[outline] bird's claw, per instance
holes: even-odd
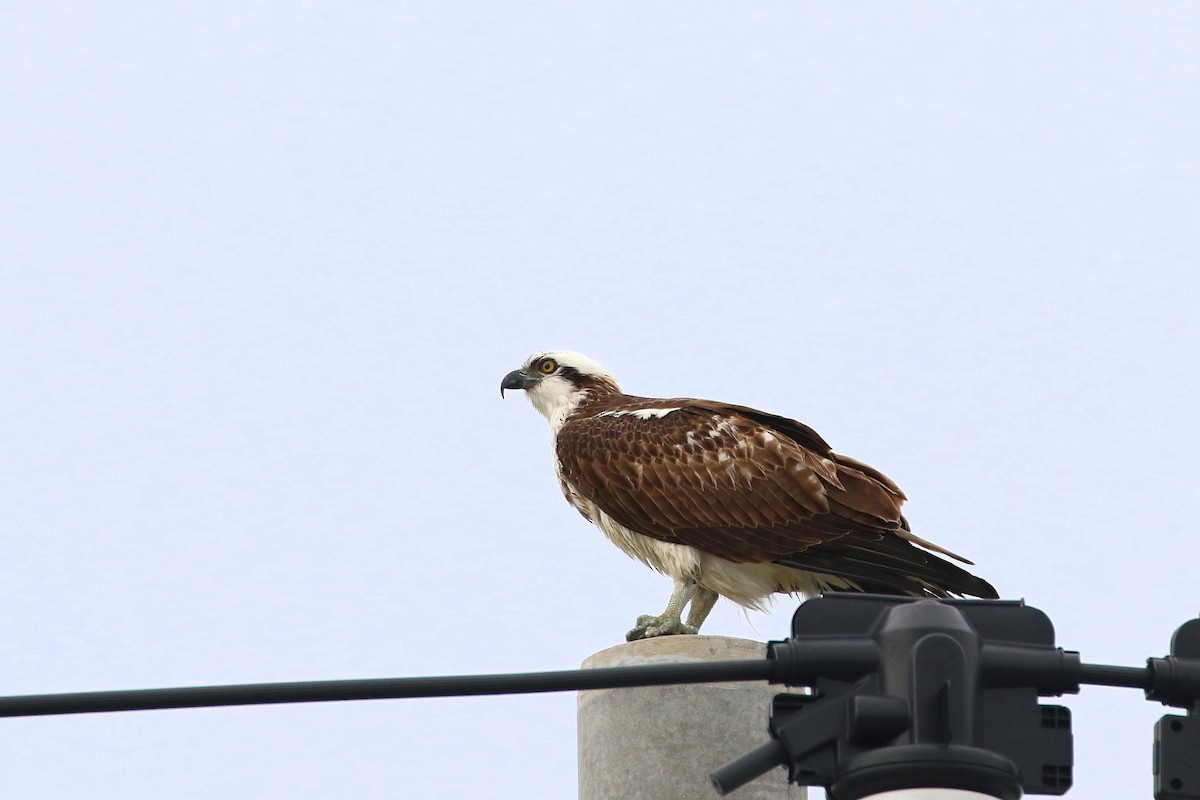
[[[654,615],[640,615],[637,620],[636,626],[626,634],[626,641],[633,641],[666,635],[689,634],[698,634],[698,627],[681,622],[678,618],[665,618]]]

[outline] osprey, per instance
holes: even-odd
[[[814,430],[799,422],[746,407],[695,399],[655,399],[624,394],[611,374],[591,359],[573,352],[536,353],[502,379],[501,390],[521,388],[549,423],[558,481],[568,502],[624,552],[674,579],[674,588],[664,613],[639,617],[627,640],[698,631],[719,595],[758,611],[776,591],[811,596],[830,590],[933,597],[964,595],[996,599],[995,588],[935,553],[969,564],[973,562],[914,535],[899,510],[906,497],[892,480],[864,463],[836,453]],[[690,603],[686,624],[681,612]]]

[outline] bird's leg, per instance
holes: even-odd
[[[627,633],[626,640],[630,641],[664,635],[697,633],[697,627],[681,622],[681,616],[683,609],[696,593],[699,588],[695,579],[683,579],[675,578],[672,595],[664,612],[660,615],[643,615],[638,618],[636,627]]]
[[[717,592],[699,586],[691,600],[686,626],[694,627],[698,631],[714,606],[719,596]]]

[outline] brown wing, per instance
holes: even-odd
[[[800,446],[795,440],[730,408],[696,403],[656,417],[650,408],[625,407],[592,416],[572,418],[558,433],[557,452],[565,476],[579,491],[628,528],[664,540],[687,544],[738,562],[767,562],[858,531],[880,533],[900,529],[902,493],[853,465],[843,463],[824,445],[823,452]],[[657,401],[662,409],[676,401]]]
[[[647,400],[626,398],[624,403],[571,418],[558,433],[556,450],[564,476],[578,491],[627,528],[661,540],[688,545],[735,562],[772,562],[854,578],[871,591],[912,591],[911,577],[952,592],[978,594],[992,589],[986,583],[912,545],[900,507],[906,498],[895,484],[873,468],[834,453],[816,433],[800,423],[742,407],[692,400]]]

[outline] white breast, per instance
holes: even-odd
[[[568,502],[587,519],[598,527],[610,541],[628,555],[663,573],[675,578],[697,577],[701,554],[692,547],[664,542],[633,531],[618,522],[582,495],[560,473],[559,478],[560,486]]]

